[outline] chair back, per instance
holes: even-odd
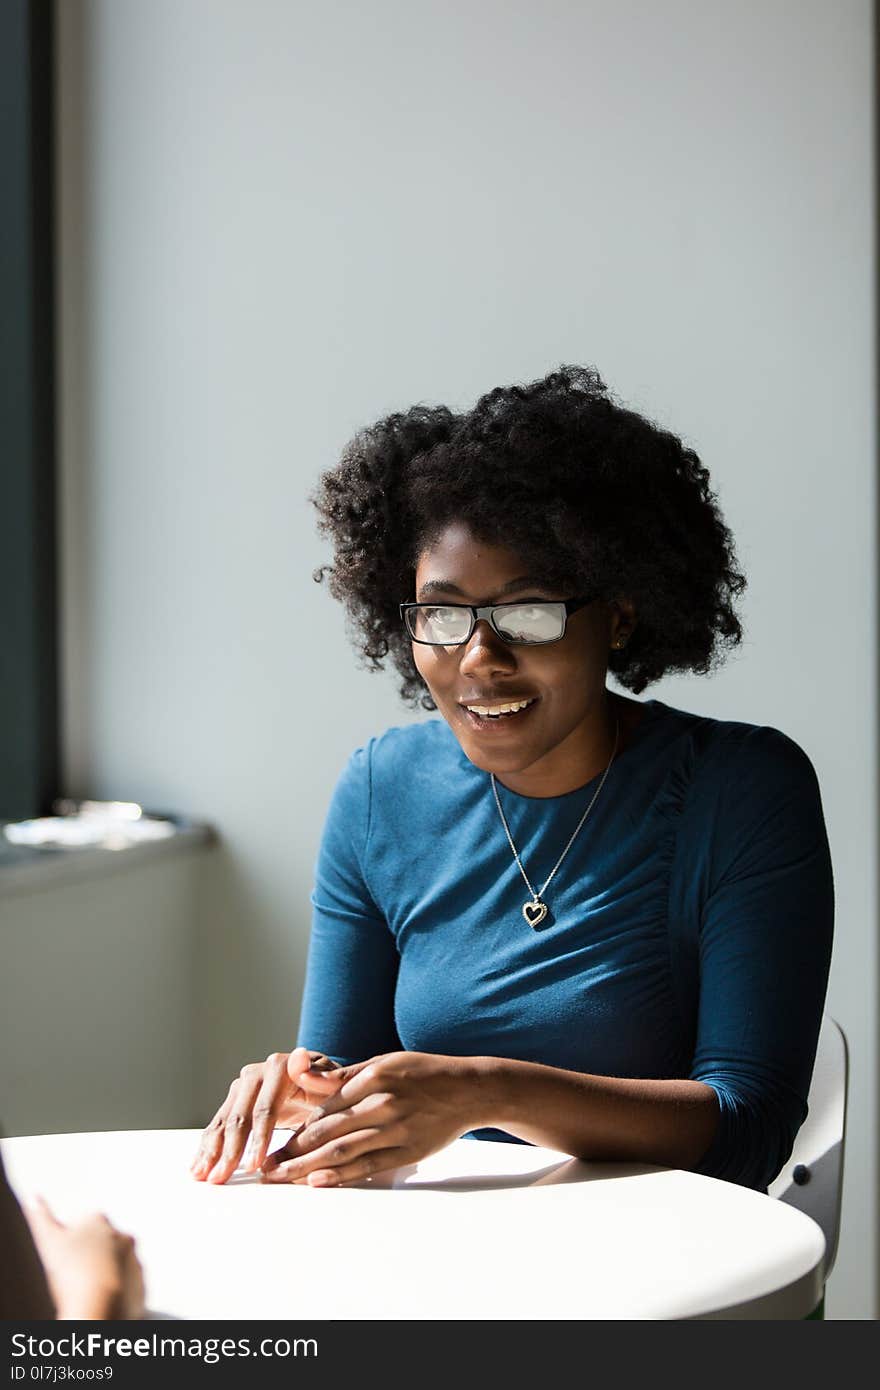
[[[822,1022],[808,1100],[808,1115],[797,1135],[792,1153],[782,1171],[768,1189],[769,1194],[796,1207],[814,1220],[824,1232],[826,1246],[823,1275],[826,1282],[834,1263],[838,1242],[842,1194],[848,1073],[848,1055],[846,1039],[842,1028],[826,1013]]]

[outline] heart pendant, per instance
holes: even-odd
[[[547,915],[548,909],[546,905],[538,899],[524,903],[522,910],[523,914],[526,920],[532,928],[537,928]]]

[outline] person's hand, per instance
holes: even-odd
[[[42,1198],[36,1198],[36,1204],[25,1211],[43,1265],[58,1319],[137,1319],[143,1317],[145,1292],[142,1268],[136,1255],[134,1239],[115,1228],[104,1215],[96,1214],[70,1225],[59,1222]]]
[[[322,1053],[299,1047],[288,1053],[273,1053],[262,1063],[247,1064],[231,1084],[225,1100],[203,1133],[190,1171],[197,1180],[223,1184],[238,1167],[249,1138],[250,1142],[244,1166],[249,1171],[256,1171],[264,1161],[275,1128],[293,1128],[302,1124],[316,1104],[320,1105],[328,1095],[328,1086],[314,1086],[315,1078],[342,1071],[336,1062]]]
[[[261,1167],[267,1182],[304,1182],[321,1187],[357,1180],[425,1158],[480,1123],[476,1107],[478,1077],[474,1059],[414,1052],[399,1051],[380,1055],[325,1075],[308,1073],[300,1079],[312,1092],[322,1089],[326,1099],[287,1144],[265,1159]]]

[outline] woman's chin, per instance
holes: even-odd
[[[459,742],[466,756],[473,765],[484,771],[498,775],[521,771],[530,766],[535,759],[535,755],[523,749],[501,748],[486,747],[482,741],[465,736],[459,737]]]

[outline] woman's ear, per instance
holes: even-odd
[[[625,647],[638,622],[634,603],[626,598],[619,598],[611,601],[609,605],[610,615],[610,624],[609,643],[612,649],[619,650]]]

